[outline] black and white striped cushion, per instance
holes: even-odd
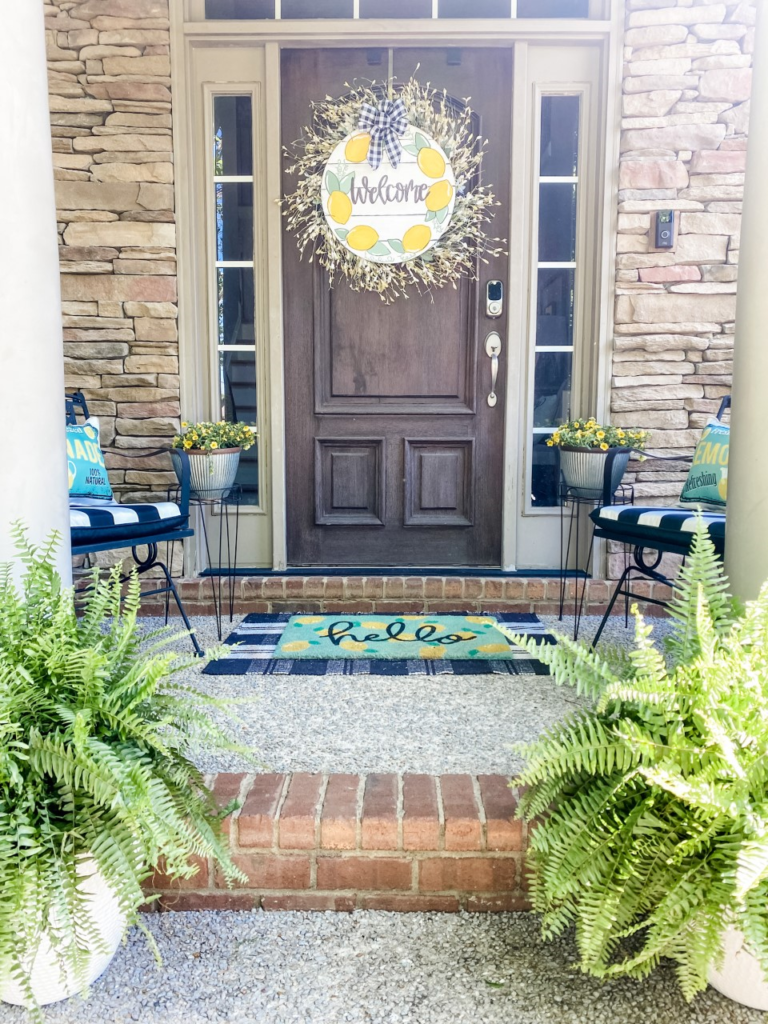
[[[114,502],[80,502],[73,499],[70,503],[70,526],[73,543],[81,544],[89,541],[122,540],[129,541],[178,528],[186,525],[188,517],[182,515],[178,505],[172,502],[132,504],[121,504]]]
[[[635,544],[639,540],[648,540],[647,547],[653,547],[653,541],[683,548],[689,547],[695,532],[697,516],[694,511],[687,509],[652,506],[617,506],[600,507],[591,513],[591,517],[598,528],[615,539]],[[718,551],[722,553],[724,545],[726,517],[724,513],[702,512],[701,517]]]

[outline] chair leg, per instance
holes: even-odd
[[[606,611],[601,621],[590,647],[594,650],[598,643],[605,626],[610,616],[617,599],[623,593],[627,594],[623,589],[625,582],[626,584],[634,567],[631,565],[626,567],[620,578],[612,595]]]
[[[165,563],[158,561],[157,566],[161,568],[166,578],[167,584],[166,594],[172,594],[186,628],[189,631],[191,640],[197,656],[204,657],[204,652],[199,643],[195,631],[190,622],[170,573]]]
[[[164,594],[167,603],[169,594],[172,594],[185,626],[189,633],[196,654],[200,657],[204,657],[204,652],[201,647],[186,612],[167,565],[158,558],[158,545],[150,542],[146,545],[148,549],[147,557],[143,560],[139,558],[136,546],[132,550],[132,555],[137,565],[138,574],[142,574],[152,568],[157,567],[161,569],[164,575],[166,583],[164,587],[144,592],[144,596],[149,596],[157,594]]]

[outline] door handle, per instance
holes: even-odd
[[[491,360],[491,388],[487,398],[487,402],[490,407],[494,407],[497,403],[498,398],[495,390],[498,376],[499,364],[499,358],[502,348],[502,344],[501,339],[498,333],[494,331],[489,333],[485,340],[485,349],[486,353]]]

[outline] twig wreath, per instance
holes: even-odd
[[[491,190],[478,181],[486,141],[472,133],[472,111],[466,101],[462,105],[412,78],[393,92],[373,82],[344,84],[350,91],[343,97],[313,104],[312,121],[288,155],[294,161],[288,172],[298,174],[297,189],[283,200],[288,228],[295,233],[302,257],[306,250],[328,271],[331,284],[338,275],[345,276],[354,290],[377,292],[387,302],[406,294],[410,285],[422,292],[477,275],[477,263],[502,254],[501,238],[489,238],[484,231],[497,202]]]

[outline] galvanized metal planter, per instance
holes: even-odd
[[[560,468],[564,482],[576,497],[599,500],[603,494],[606,450],[560,446]],[[611,494],[613,494],[620,484],[631,454],[629,450],[617,455],[613,463],[611,478]]]
[[[203,498],[224,498],[234,483],[238,469],[241,447],[207,451],[189,449],[190,479],[192,496]],[[178,473],[178,467],[174,459],[174,467]]]

